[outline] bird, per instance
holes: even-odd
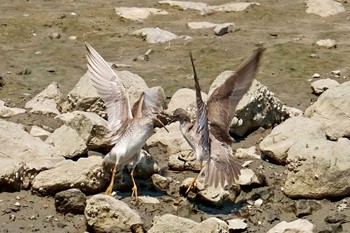
[[[202,98],[201,91],[191,51],[190,56],[195,84],[197,110],[196,111],[196,118],[194,122],[191,121],[190,114],[182,108],[176,109],[172,115],[173,121],[179,121],[182,135],[194,151],[197,159],[201,165],[201,169],[198,175],[192,181],[186,191],[186,195],[189,192],[199,176],[204,175],[204,181],[205,185],[217,188],[220,185],[223,189],[226,185],[230,188],[238,178],[243,165],[233,156],[233,151],[231,145],[236,141],[229,135],[229,129],[239,102],[250,87],[255,77],[264,48],[259,47],[248,60],[239,67],[237,71],[227,78],[221,85],[216,88],[208,98],[205,104]]]
[[[157,117],[163,110],[159,103],[159,99],[157,90],[151,88],[144,91],[140,97],[131,108],[129,97],[125,87],[118,76],[107,63],[96,51],[92,46],[85,42],[87,53],[86,53],[88,72],[88,76],[92,82],[92,84],[103,101],[106,107],[108,124],[107,124],[109,132],[107,136],[113,146],[109,153],[103,158],[103,165],[113,164],[114,165],[110,182],[105,192],[106,194],[111,195],[113,190],[115,176],[118,171],[131,162],[134,162],[130,174],[133,185],[131,197],[137,198],[137,186],[134,179],[134,170],[140,159],[141,150],[152,133],[154,127],[154,123],[159,120]]]

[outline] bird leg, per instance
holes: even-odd
[[[108,187],[105,192],[105,194],[110,195],[111,195],[113,190],[115,177],[117,170],[117,163],[115,163],[112,173],[112,175],[110,183]]]
[[[195,183],[199,176],[199,174],[200,176],[203,168],[202,161],[200,165],[201,168],[199,173],[191,182],[185,193],[187,195],[192,187]]]
[[[134,170],[135,168],[133,167],[130,174],[133,185],[131,197],[135,197],[136,200],[137,198],[137,186],[134,179]]]

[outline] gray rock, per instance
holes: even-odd
[[[61,113],[59,111],[58,109],[60,104],[64,101],[63,96],[59,89],[58,84],[59,83],[53,82],[31,100],[26,103],[25,108],[31,108],[30,112],[34,113],[47,114],[57,115]]]
[[[314,225],[305,219],[299,219],[291,222],[282,221],[268,231],[267,233],[287,233],[291,232],[304,233],[313,233]]]
[[[165,233],[163,232],[172,233],[179,233],[177,232],[186,233],[197,233],[210,232],[214,232],[229,233],[228,225],[223,221],[217,218],[209,218],[200,223],[194,221],[186,218],[184,218],[169,214],[166,214],[162,216],[158,216],[154,217],[153,222],[153,226],[149,229],[148,233]]]
[[[160,169],[160,168],[157,161],[148,153],[146,151],[142,150],[141,152],[140,159],[138,163],[135,168],[134,173],[134,177],[143,178],[141,179],[146,179],[150,178],[153,174],[158,173],[159,173]],[[132,168],[132,164],[129,164],[128,167],[130,171]]]
[[[84,213],[86,221],[87,227],[88,232],[107,233],[130,232],[132,227],[136,225],[143,225],[141,218],[137,212],[129,207],[127,204],[112,197],[107,195],[100,194],[92,196],[88,201]]]
[[[96,156],[92,156],[87,158],[81,158],[77,161],[67,160],[60,162],[55,168],[48,170],[42,172],[34,178],[32,188],[33,192],[38,193],[42,195],[53,195],[58,192],[72,188],[78,188],[86,194],[94,194],[103,191],[106,187],[110,179],[109,175],[103,172],[102,165],[102,158]]]
[[[295,204],[295,214],[297,217],[301,217],[312,214],[313,211],[317,211],[317,210],[321,209],[322,205],[316,201],[312,200],[297,200]]]
[[[74,159],[78,158],[87,153],[87,147],[84,141],[75,130],[70,127],[66,125],[64,125],[54,131],[46,140],[45,142],[54,146],[65,158]]]
[[[67,189],[69,190],[62,191],[57,193],[54,198],[55,200],[55,207],[57,212],[62,213],[83,214],[86,204],[86,198],[85,194],[80,191],[79,189]]]
[[[68,113],[62,114],[56,117],[61,120],[67,125],[74,129],[83,140],[89,149],[105,148],[110,146],[109,140],[105,137],[108,134],[107,121],[95,113],[91,112],[75,111]]]
[[[316,41],[315,45],[316,44],[319,47],[324,47],[329,49],[332,48],[336,48],[337,45],[335,40],[329,39],[324,39]]]
[[[341,3],[333,0],[305,0],[307,7],[306,13],[312,13],[318,15],[322,17],[327,17],[333,15],[335,15],[342,12],[345,12],[345,9]]]
[[[194,90],[186,88],[181,88],[176,91],[173,95],[168,105],[166,112],[170,115],[178,108],[182,108],[188,111],[190,111],[194,112],[196,108],[196,95]],[[207,96],[203,91],[201,94],[204,101],[206,101],[207,100]]]
[[[164,30],[161,29],[157,27],[158,28],[143,28],[132,32],[132,35],[139,36],[145,39],[147,43],[163,43],[172,40],[176,39],[179,37],[177,35],[171,32]]]
[[[116,7],[115,10],[117,15],[121,17],[122,18],[131,20],[136,21],[141,21],[147,18],[151,15],[167,15],[168,13],[167,11],[155,8],[148,8],[128,7]]]
[[[169,189],[170,184],[170,180],[167,178],[158,174],[153,174],[151,178],[152,178],[152,181],[155,188],[160,191],[165,191]]]
[[[288,197],[317,198],[325,198],[330,197],[345,196],[350,194],[350,182],[348,178],[350,175],[350,160],[349,155],[350,141],[345,138],[340,138],[337,142],[327,140],[323,138],[305,139],[303,138],[295,142],[290,148],[288,152],[288,166],[289,172],[287,176],[283,191]]]
[[[274,128],[269,135],[262,140],[259,145],[260,149],[262,153],[280,164],[285,164],[287,160],[289,150],[292,145],[301,140],[305,142],[315,139],[326,139],[325,130],[323,125],[318,121],[313,119],[302,117],[294,117],[288,119],[284,122]]]
[[[200,171],[201,167],[201,166],[200,162],[196,160],[196,157],[194,152],[191,148],[190,150],[186,150],[170,155],[168,163],[168,166],[170,170],[179,171],[189,170],[196,171]]]
[[[341,85],[336,81],[332,79],[328,78],[326,79],[321,79],[316,81],[312,83],[311,82],[311,87],[314,93],[318,95],[322,94],[322,93],[328,89],[335,87],[339,85]]]
[[[324,92],[313,105],[306,109],[304,115],[313,119],[317,120],[321,122],[325,125],[326,131],[327,136],[332,140],[336,140],[341,137],[350,137],[350,121],[349,117],[350,113],[350,107],[349,103],[350,93],[350,82],[345,82]]]
[[[229,28],[234,25],[231,23],[225,23],[227,24],[223,24],[217,25],[214,29],[214,31],[215,35],[220,36],[221,36],[233,30]]]
[[[0,152],[0,189],[11,190],[18,190],[21,188],[28,188],[30,185],[33,178],[41,171],[52,168],[58,163],[64,160],[57,150],[51,146],[37,138],[36,138],[24,131],[24,127],[21,125],[5,121],[0,119],[0,139],[1,143]]]
[[[20,114],[26,113],[26,111],[25,109],[17,108],[12,108],[5,106],[5,102],[1,100],[0,101],[0,117],[5,118],[13,116]]]

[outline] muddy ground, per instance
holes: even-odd
[[[267,49],[263,57],[257,79],[275,93],[285,104],[304,110],[318,98],[311,93],[309,78],[315,73],[319,73],[323,77],[331,77],[331,70],[340,70],[342,77],[337,79],[338,82],[346,81],[350,73],[349,61],[350,57],[349,13],[347,12],[325,18],[305,13],[306,7],[302,0],[289,1],[275,0],[256,1],[262,4],[242,12],[218,13],[202,16],[197,12],[190,10],[184,11],[164,5],[160,5],[155,1],[118,0],[92,1],[67,0],[33,1],[14,0],[1,2],[0,15],[0,74],[5,85],[0,88],[0,99],[5,101],[8,106],[24,107],[24,104],[53,81],[59,83],[61,91],[66,95],[86,71],[86,64],[84,42],[88,41],[106,60],[132,65],[128,70],[143,77],[149,86],[161,85],[169,97],[178,89],[184,87],[194,88],[188,54],[191,50],[196,60],[197,70],[203,90],[207,92],[211,83],[218,74],[225,70],[233,70],[250,55],[256,44],[263,44]],[[199,221],[213,215],[226,219],[239,216],[248,219],[248,232],[265,232],[277,223],[284,220],[291,221],[296,219],[293,206],[296,201],[285,197],[280,189],[284,182],[283,167],[263,161],[257,161],[252,165],[258,172],[262,165],[269,186],[243,190],[238,200],[237,206],[229,206],[219,210],[204,207],[200,205],[190,205],[191,208],[175,209],[178,193],[172,197],[140,188],[140,195],[145,194],[157,196],[163,201],[160,205],[148,206],[135,206],[126,193],[123,199],[142,214],[146,228],[150,228],[152,216],[168,213],[178,214]],[[11,193],[0,193],[0,232],[83,232],[85,228],[83,215],[62,215],[55,212],[53,198],[36,196],[27,191]],[[159,27],[177,34],[192,36],[193,40],[176,40],[163,44],[148,44],[140,38],[134,37],[128,33],[144,27]],[[169,11],[169,16],[152,16],[142,22],[134,22],[120,19],[115,13],[114,8],[120,6],[156,7]],[[326,229],[325,217],[334,214],[338,205],[346,200],[341,198],[334,200],[316,200],[321,207],[305,218],[311,220],[316,226],[316,232]],[[215,36],[212,30],[190,30],[185,24],[191,21],[206,21],[216,23],[234,22],[238,30],[220,37]],[[32,114],[8,119],[28,126],[42,124],[57,127],[60,123],[46,117]],[[250,135],[234,147],[248,147],[256,144],[270,131],[262,129]],[[171,176],[180,181],[185,177],[195,175],[189,172],[179,174],[166,170],[166,155],[154,151],[154,155],[164,169],[166,175]],[[260,209],[248,212],[244,200],[252,197],[260,196],[270,201]],[[333,49],[317,48],[313,43],[320,39],[336,39],[337,47]],[[144,54],[149,48],[153,50],[148,61],[133,61],[137,56]],[[214,1],[202,0],[210,4],[216,5],[228,2],[223,0]],[[50,35],[56,32],[60,34],[60,39],[51,39]],[[319,58],[311,58],[309,54],[317,54]],[[21,203],[21,207],[13,207],[17,201]],[[70,40],[69,36],[76,36],[77,40]],[[347,9],[348,5],[346,1],[342,1]],[[170,45],[171,50],[164,49]]]

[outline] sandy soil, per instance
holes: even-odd
[[[302,0],[289,1],[275,0],[256,1],[262,4],[242,12],[218,13],[201,17],[196,11],[183,11],[160,4],[153,0],[83,1],[75,0],[25,1],[14,0],[1,2],[0,27],[0,74],[5,84],[0,90],[0,99],[5,101],[10,106],[23,107],[26,102],[52,82],[58,82],[63,93],[67,94],[86,71],[84,40],[88,42],[107,60],[132,65],[128,70],[143,77],[149,86],[161,85],[169,98],[178,88],[185,87],[193,88],[193,80],[188,78],[192,72],[187,52],[191,51],[196,59],[197,70],[203,90],[208,91],[210,84],[219,73],[225,70],[233,70],[250,55],[256,44],[263,43],[266,49],[257,79],[268,87],[280,99],[286,104],[304,110],[317,98],[311,92],[309,80],[314,73],[320,73],[322,77],[329,77],[332,70],[341,70],[342,77],[336,80],[340,82],[347,81],[343,77],[349,77],[350,44],[349,37],[349,12],[325,18],[305,13],[306,7]],[[212,215],[225,219],[241,215],[249,220],[249,232],[265,232],[274,225],[283,220],[290,221],[296,219],[293,208],[296,201],[285,197],[279,188],[283,185],[283,175],[284,167],[261,161],[253,165],[257,168],[263,164],[268,187],[243,190],[237,206],[229,206],[219,210],[195,205],[191,211],[175,211],[173,206],[178,196],[171,197],[144,189],[140,194],[146,193],[159,196],[162,201],[161,205],[150,206],[140,205],[134,206],[129,197],[123,199],[140,212],[145,220],[146,229],[150,227],[152,217],[159,214],[174,213],[199,221]],[[12,193],[0,193],[0,232],[83,232],[85,228],[83,215],[62,215],[55,212],[53,198],[36,196],[27,191]],[[144,27],[159,27],[180,35],[189,35],[195,39],[187,41],[181,39],[164,44],[148,44],[140,38],[134,37],[128,33]],[[113,9],[118,6],[157,7],[168,10],[169,16],[153,16],[142,22],[133,22],[119,19]],[[215,36],[211,30],[189,30],[185,24],[191,21],[207,21],[217,23],[234,22],[239,30],[220,37]],[[318,230],[326,229],[324,218],[335,213],[337,207],[344,199],[335,200],[316,200],[321,207],[305,218],[311,220]],[[26,125],[46,124],[56,129],[60,123],[53,119],[32,114],[28,117],[19,116],[8,119]],[[267,198],[270,202],[259,210],[247,213],[243,200],[255,195]],[[249,136],[234,147],[257,145],[259,141],[270,130],[261,130]],[[336,39],[337,49],[318,48],[313,44],[317,39]],[[153,49],[149,61],[134,61],[135,57],[144,53],[149,49]],[[194,175],[188,172],[180,174],[169,171],[164,172],[177,179]],[[166,170],[166,155],[155,153],[156,158]],[[214,1],[202,0],[210,4],[222,4],[229,1],[220,0]],[[50,35],[56,31],[60,34],[60,39],[50,39]],[[257,223],[268,218],[273,219],[262,226]],[[314,52],[320,58],[309,58]],[[77,36],[77,40],[70,40],[69,36]],[[17,201],[21,203],[21,207],[14,207]],[[169,45],[172,49],[166,50]]]

